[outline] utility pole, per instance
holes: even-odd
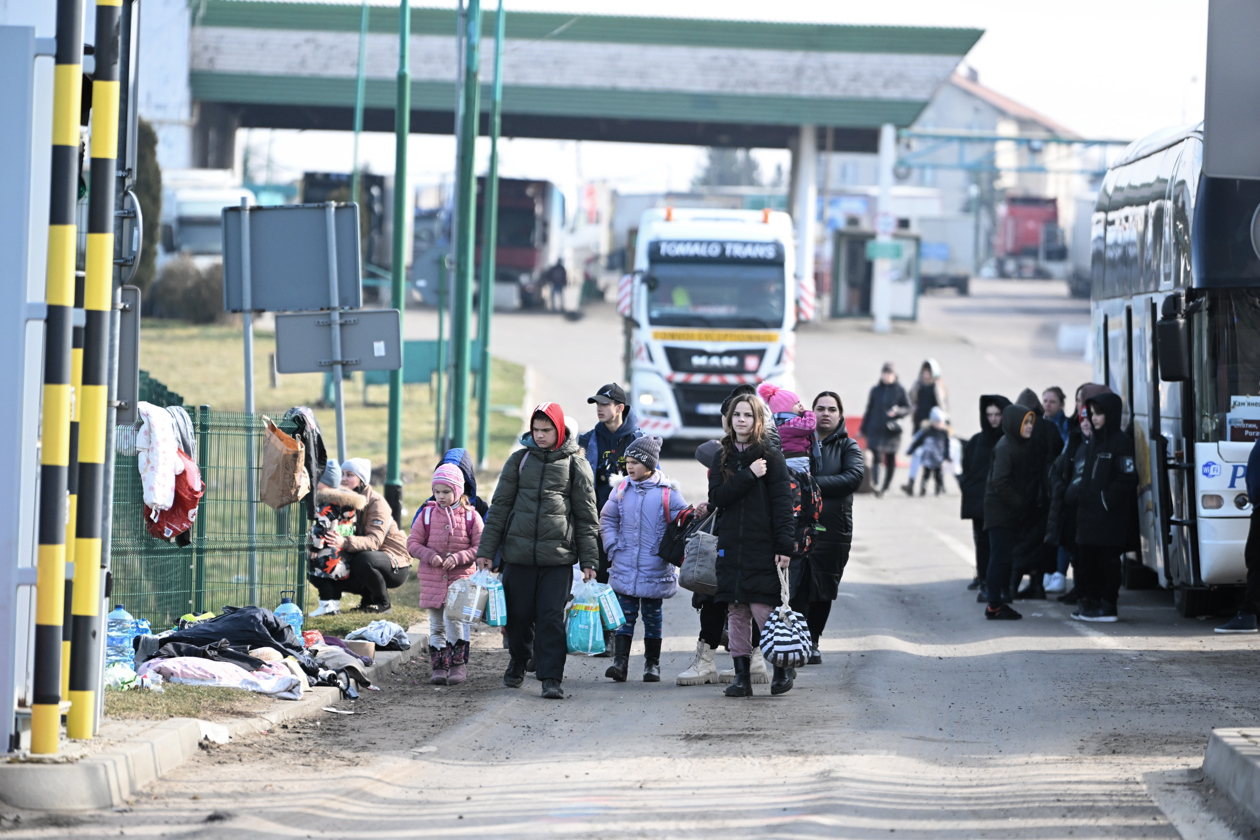
[[[394,181],[393,247],[391,265],[391,306],[399,311],[400,328],[405,321],[405,293],[404,282],[406,245],[403,232],[407,229],[405,213],[410,212],[407,160],[410,108],[409,42],[410,36],[410,0],[401,0],[399,30],[400,46],[395,123],[396,137],[396,151]],[[387,444],[388,462],[385,495],[395,521],[402,525],[401,439],[403,368],[390,372],[389,391],[389,414]]]
[[[486,184],[481,275],[480,279],[478,327],[480,343],[480,374],[477,379],[478,422],[477,457],[479,467],[484,468],[488,462],[490,371],[490,334],[495,286],[498,194],[498,169],[497,148],[501,124],[502,78],[502,60],[505,19],[503,0],[499,0],[496,21],[494,73],[490,114],[490,153]]]
[[[354,122],[353,156],[350,201],[358,203],[360,199],[359,190],[360,177],[359,156],[359,141],[363,122],[365,91],[365,62],[366,56],[365,43],[368,24],[368,9],[367,0],[362,0],[358,52]],[[270,166],[270,153],[268,159],[268,169]]]
[[[474,169],[475,147],[479,117],[479,60],[480,0],[469,0],[466,20],[464,94],[460,128],[460,156],[458,164],[458,228],[455,294],[452,303],[452,344],[454,375],[449,389],[451,402],[450,446],[457,448],[467,447],[468,431],[472,289],[475,259],[475,176]]]

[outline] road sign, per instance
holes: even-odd
[[[254,311],[286,312],[326,309],[330,307],[327,221],[325,204],[249,207],[251,284],[249,310]],[[361,306],[359,213],[356,204],[335,205],[338,306],[356,310]],[[241,207],[229,207],[222,210],[224,308],[229,312],[245,311],[242,268]]]
[[[348,372],[355,370],[396,370],[402,367],[402,350],[400,316],[396,309],[362,310],[340,314],[342,368]],[[278,373],[304,373],[332,371],[334,363],[331,321],[334,316],[328,312],[304,312],[277,315],[275,319],[276,345],[276,368]]]
[[[881,212],[877,214],[875,222],[875,228],[877,235],[882,237],[887,236],[891,236],[897,228],[897,218],[892,212]]]
[[[881,241],[872,239],[867,241],[865,247],[867,259],[871,260],[884,259],[892,259],[894,260],[902,258],[902,243],[894,241],[893,242]]]

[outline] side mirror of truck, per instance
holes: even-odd
[[[1182,382],[1190,380],[1190,326],[1184,310],[1184,299],[1177,293],[1166,298],[1161,306],[1161,316],[1156,325],[1156,337],[1160,380],[1167,382]]]
[[[654,292],[659,286],[659,280],[654,274],[648,274],[643,278],[644,285],[648,290]]]
[[[175,253],[176,249],[173,227],[171,224],[163,224],[161,227],[161,234],[160,236],[162,249],[169,254]]]

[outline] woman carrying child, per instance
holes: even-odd
[[[619,600],[627,621],[616,631],[614,658],[605,675],[620,683],[627,679],[630,650],[637,618],[643,616],[645,656],[643,682],[659,682],[663,600],[672,597],[677,591],[676,569],[658,555],[658,551],[667,523],[675,519],[686,503],[678,486],[658,469],[662,438],[644,435],[627,445],[625,457],[627,476],[612,493],[601,513],[600,528],[609,559],[609,582]]]
[[[417,573],[421,588],[418,606],[428,609],[430,626],[429,649],[432,666],[431,683],[437,685],[457,685],[465,681],[470,644],[470,627],[467,621],[447,621],[444,614],[448,587],[452,582],[472,576],[483,527],[482,518],[473,507],[465,494],[463,473],[454,464],[444,463],[435,470],[432,480],[433,500],[426,502],[415,518],[408,541],[408,552],[420,560]]]
[[[728,429],[709,472],[709,504],[718,511],[717,530],[718,543],[716,600],[728,603],[728,638],[735,669],[734,682],[725,690],[728,697],[752,696],[750,673],[754,623],[758,634],[773,609],[781,604],[779,569],[787,569],[795,546],[791,491],[784,455],[766,445],[764,419],[754,397],[740,396],[733,399],[726,409],[724,427]],[[787,669],[775,666],[770,693],[781,694],[791,690],[794,681]]]

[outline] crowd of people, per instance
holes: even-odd
[[[1123,552],[1136,540],[1134,444],[1122,423],[1122,401],[1105,386],[1087,383],[1078,388],[1070,415],[1062,389],[1025,390],[1013,401],[994,393],[979,397],[980,431],[964,442],[953,438],[947,392],[937,361],[928,358],[907,390],[889,362],[870,392],[861,426],[868,456],[845,429],[843,401],[835,391],[821,391],[807,406],[794,392],[769,383],[737,386],[721,405],[722,437],[699,445],[694,456],[708,471],[707,497],[693,505],[660,467],[662,440],[642,432],[623,388],[610,382],[589,398],[597,421],[587,433],[553,401],[535,407],[518,449],[507,458],[489,504],[479,498],[471,459],[464,450],[449,451],[432,475],[432,496],[417,513],[408,534],[395,525],[385,501],[370,485],[370,463],[353,458],[341,465],[341,490],[361,497],[351,527],[330,530],[324,544],[345,555],[345,572],[338,578],[312,574],[321,602],[316,614],[338,611],[342,592],[358,593],[369,613],[390,610],[388,591],[404,583],[417,560],[421,607],[429,611],[432,682],[456,685],[466,680],[471,627],[443,613],[449,586],[481,569],[499,571],[507,607],[505,685],[516,688],[534,671],[546,698],[561,699],[567,649],[565,613],[576,578],[610,584],[626,620],[606,635],[607,677],[621,683],[629,678],[631,642],[642,623],[644,682],[659,682],[664,601],[679,593],[677,570],[659,550],[669,524],[710,519],[717,544],[715,593],[690,596],[699,622],[695,655],[675,681],[680,685],[728,683],[727,696],[750,696],[756,683],[770,683],[772,695],[790,691],[796,674],[788,667],[768,667],[758,647],[762,628],[786,592],[811,633],[808,664],[821,664],[819,645],[846,566],[853,534],[852,496],[863,486],[868,457],[870,487],[879,498],[892,486],[908,419],[910,471],[906,494],[946,493],[945,474],[955,474],[961,491],[961,517],[972,522],[976,573],[971,585],[989,620],[1019,620],[1012,601],[1060,595],[1080,621],[1115,622]],[[715,655],[726,645],[733,667],[719,671]],[[1065,592],[1069,567],[1076,587]],[[813,521],[803,522],[815,497]]]

